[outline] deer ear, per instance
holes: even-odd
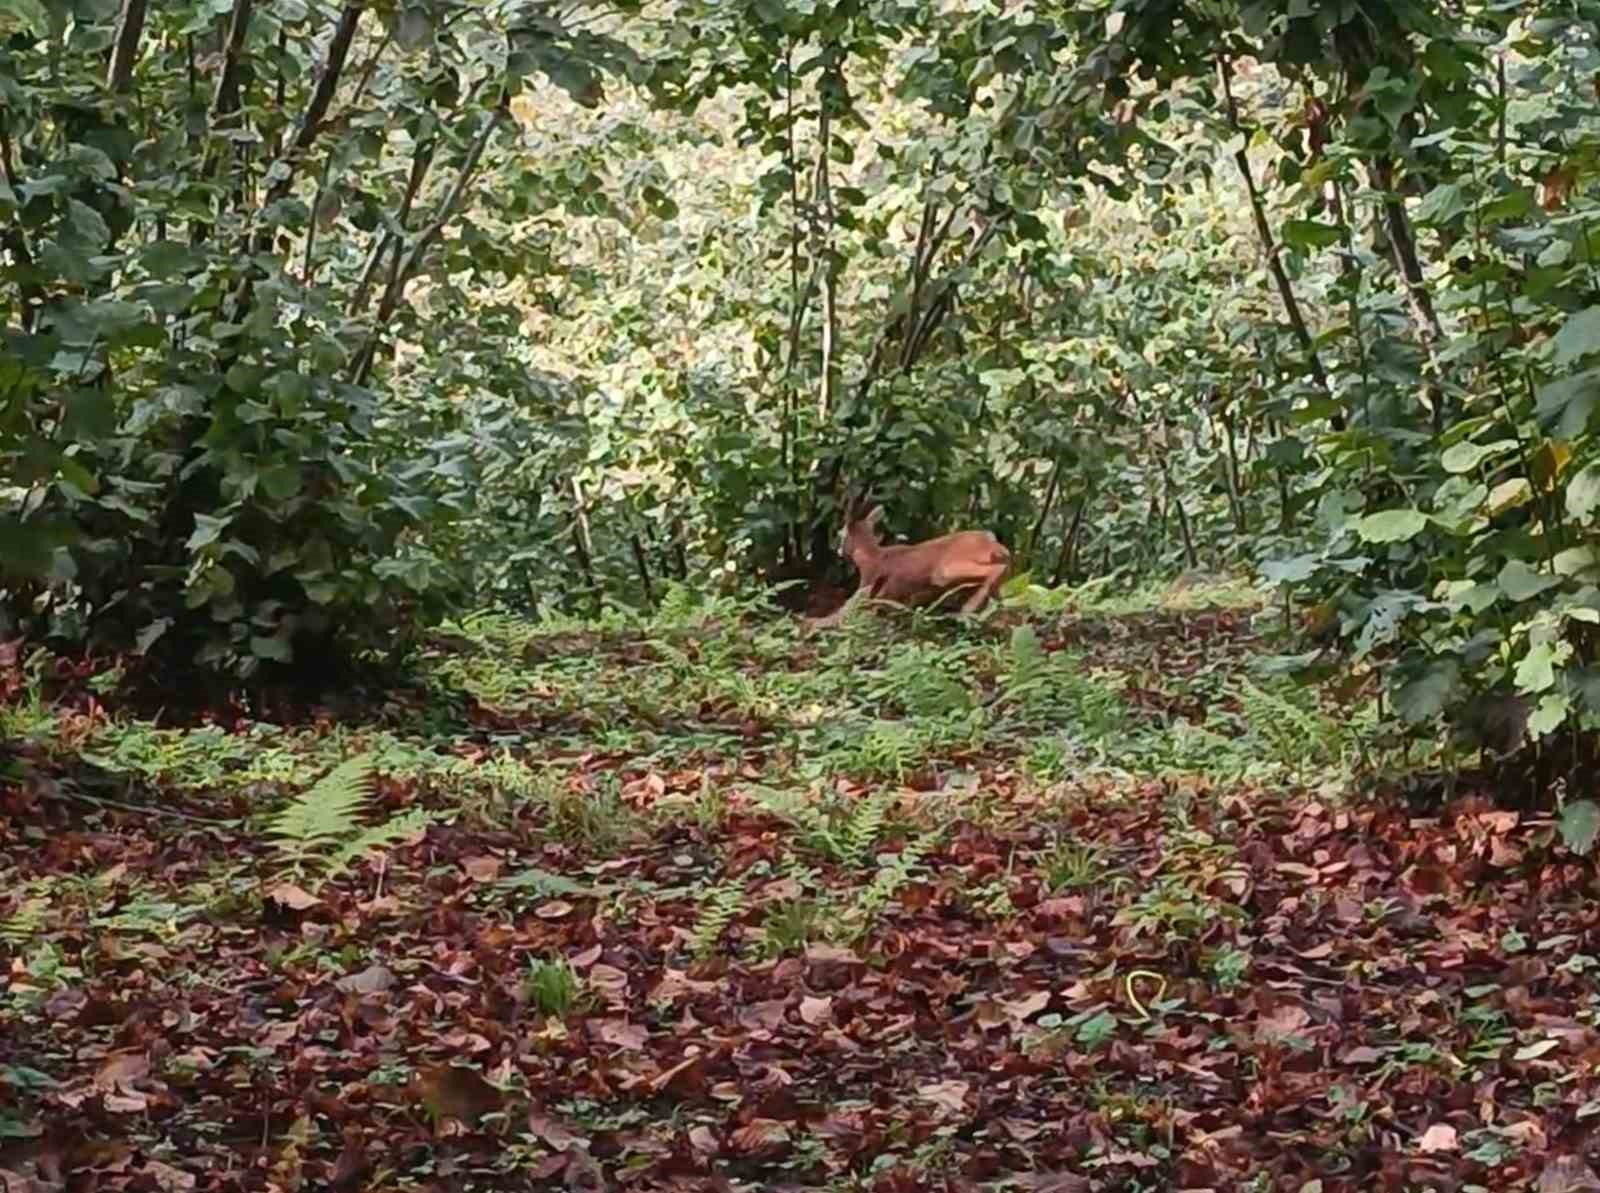
[[[883,508],[880,504],[873,507],[867,515],[865,520],[869,526],[876,526],[883,514]]]

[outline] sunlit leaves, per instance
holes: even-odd
[[[1596,840],[1600,838],[1600,806],[1590,799],[1580,799],[1569,802],[1562,810],[1559,826],[1563,842],[1568,848],[1581,855],[1587,855],[1593,850]]]
[[[1367,515],[1354,522],[1356,532],[1364,542],[1390,544],[1408,541],[1420,534],[1427,524],[1426,516],[1416,509],[1393,509]]]
[[[1551,342],[1550,358],[1552,367],[1559,369],[1572,364],[1600,347],[1600,305],[1588,307],[1570,316],[1557,332]]]

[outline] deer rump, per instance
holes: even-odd
[[[918,543],[884,547],[877,542],[875,525],[881,512],[875,509],[865,518],[854,521],[848,529],[844,548],[860,574],[860,592],[869,597],[909,605],[924,605],[937,602],[955,591],[977,587],[962,606],[962,612],[973,612],[991,597],[1009,569],[1011,558],[1006,548],[988,531],[961,531]]]
[[[987,531],[964,531],[921,543],[882,547],[880,557],[861,569],[861,586],[869,597],[910,605],[927,605],[953,593],[973,586],[988,587],[1002,577],[1010,562],[1009,552]]]

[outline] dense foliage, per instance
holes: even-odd
[[[994,527],[1038,584],[1248,563],[1364,668],[1379,658],[1395,712],[1428,733],[1447,717],[1495,748],[1593,726],[1600,700],[1587,626],[1600,619],[1591,539],[1600,475],[1591,427],[1600,327],[1588,222],[1597,202],[1596,5],[1122,1],[1106,5],[681,0],[557,11],[540,4],[16,3],[0,7],[5,306],[0,511],[11,618],[62,637],[162,649],[245,672],[314,643],[395,644],[456,601],[544,605],[659,599],[665,579],[843,577],[832,550],[842,500],[870,485],[906,536],[973,519]]]

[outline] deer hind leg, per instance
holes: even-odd
[[[990,598],[1004,577],[1007,569],[1007,564],[999,564],[992,568],[973,593],[962,606],[961,612],[965,614],[973,613]]]

